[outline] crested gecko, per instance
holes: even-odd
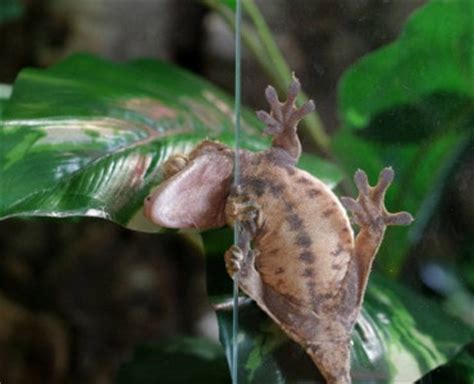
[[[260,111],[256,114],[267,126],[265,133],[272,135],[272,145],[268,150],[256,153],[240,149],[241,183],[237,188],[231,187],[235,151],[219,142],[204,140],[189,155],[173,155],[164,165],[165,181],[144,201],[144,214],[153,222],[164,227],[205,229],[238,224],[239,242],[228,250],[224,256],[227,269],[231,277],[238,277],[239,287],[295,341],[305,349],[329,384],[350,384],[350,351],[351,333],[361,307],[372,263],[383,238],[386,227],[390,225],[409,225],[413,219],[408,212],[388,213],[384,205],[384,196],[395,175],[391,168],[382,169],[376,186],[370,186],[366,174],[359,169],[353,178],[359,193],[357,199],[346,197],[339,199],[323,182],[296,166],[301,153],[301,146],[297,133],[297,124],[307,114],[314,110],[314,103],[310,100],[298,109],[294,104],[300,88],[300,82],[294,76],[285,102],[280,102],[274,88],[269,86],[265,93],[271,112]],[[353,220],[360,228],[355,238],[346,209],[352,212]]]

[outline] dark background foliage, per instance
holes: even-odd
[[[216,339],[217,329],[214,315],[207,301],[203,258],[193,244],[174,234],[155,236],[128,231],[108,222],[95,220],[10,220],[0,222],[0,380],[9,383],[56,383],[71,382],[106,383],[112,380],[120,366],[131,358],[134,347],[148,340],[185,334]],[[161,58],[197,73],[231,92],[233,87],[233,63],[232,36],[220,18],[198,2],[189,0],[116,0],[78,1],[26,0],[20,4],[13,1],[2,1],[0,24],[0,83],[12,83],[21,69],[28,66],[48,67],[74,52],[85,51],[119,61],[142,57]],[[257,2],[289,64],[297,73],[307,93],[314,99],[327,131],[333,134],[340,128],[336,102],[337,84],[343,72],[365,54],[394,40],[407,18],[424,1],[280,0],[262,0]],[[398,269],[398,279],[449,308],[451,312],[472,322],[470,307],[474,285],[474,266],[472,240],[474,207],[470,192],[473,188],[473,166],[472,147],[466,147],[454,161],[435,200],[436,212],[427,222],[422,238],[410,252],[409,257],[382,268],[390,275],[390,268]],[[243,103],[254,109],[266,107],[262,95],[264,88],[270,81],[248,51],[243,52]],[[163,351],[156,346],[144,345],[134,356],[153,364]],[[314,147],[308,137],[302,137],[305,150],[312,152]],[[213,345],[203,345],[199,349],[217,357]],[[171,364],[192,364],[180,354]],[[205,373],[211,369],[204,358],[199,368]],[[193,349],[190,343],[176,346],[176,351]],[[130,382],[127,378],[136,366],[122,375],[121,382]],[[438,382],[451,373],[440,370]],[[439,95],[435,102],[443,105],[443,95]],[[420,140],[431,141],[420,132]],[[363,134],[370,136],[371,126]]]

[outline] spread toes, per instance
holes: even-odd
[[[360,226],[368,226],[372,228],[380,230],[389,225],[408,225],[413,221],[413,217],[409,213],[405,212],[390,213],[386,211],[384,204],[385,193],[393,180],[394,176],[394,172],[392,168],[388,167],[383,169],[380,173],[377,184],[373,187],[369,186],[368,178],[365,172],[361,170],[357,171],[354,176],[354,181],[359,192],[357,200],[346,197],[341,198],[341,201],[347,210],[351,211],[355,222]]]
[[[315,110],[315,106],[313,100],[307,101],[302,107],[297,108],[295,104],[296,98],[301,88],[299,80],[293,75],[293,79],[289,87],[287,100],[284,102],[280,102],[276,90],[272,86],[268,86],[265,91],[266,99],[271,108],[270,113],[263,111],[257,111],[257,117],[267,125],[265,132],[271,135],[276,135],[281,134],[288,129],[296,129],[296,125],[303,117]]]

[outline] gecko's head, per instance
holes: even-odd
[[[144,200],[144,214],[149,220],[158,225],[171,228],[193,228],[200,229],[218,227],[225,225],[224,210],[231,183],[233,164],[232,149],[222,144],[210,141],[205,141],[200,144],[186,157],[182,156],[170,158],[164,165],[164,173],[166,178],[155,191]],[[167,173],[167,169],[173,170]]]

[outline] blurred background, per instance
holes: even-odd
[[[7,384],[36,383],[107,383],[112,380],[120,364],[128,358],[136,345],[143,341],[173,335],[201,335],[217,339],[217,325],[206,296],[204,259],[191,242],[184,241],[176,234],[152,235],[133,232],[104,221],[84,220],[7,220],[0,223],[0,381]],[[9,12],[12,17],[0,17],[0,83],[11,84],[23,67],[48,67],[74,52],[85,51],[118,61],[142,57],[156,58],[172,62],[204,77],[232,94],[234,81],[233,35],[221,18],[197,0],[0,0],[0,15]],[[333,134],[339,126],[336,103],[337,83],[343,71],[365,54],[394,40],[408,16],[425,2],[417,0],[258,0],[258,4],[290,66],[296,72],[309,96],[314,99],[327,131]],[[425,237],[403,267],[405,282],[432,297],[444,297],[470,322],[469,301],[457,290],[456,269],[464,269],[463,282],[472,291],[474,284],[474,267],[472,242],[474,207],[472,199],[474,158],[471,151],[464,156],[441,200],[439,212],[430,222]],[[243,103],[254,109],[266,108],[262,91],[270,81],[250,53],[244,49],[242,75]],[[302,137],[304,149],[312,152],[311,145]],[[445,255],[457,255],[454,260]]]

